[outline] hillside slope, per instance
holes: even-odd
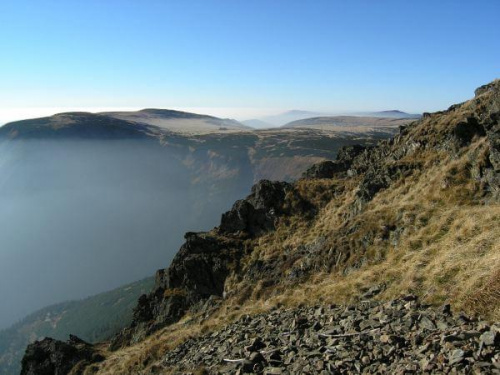
[[[132,311],[139,296],[150,291],[154,282],[153,278],[148,278],[116,289],[80,300],[64,302],[44,308],[31,314],[10,328],[0,331],[0,374],[5,375],[18,374],[21,369],[21,360],[27,345],[35,340],[50,336],[57,339],[66,339],[69,334],[75,334],[87,341],[94,342],[106,340],[130,324],[132,320]]]
[[[147,137],[148,127],[142,124],[138,124],[130,121],[118,120],[102,115],[85,112],[70,112],[66,113],[62,113],[47,117],[17,121],[6,124],[0,128],[0,141],[22,139],[22,140],[45,139],[105,139],[109,140],[134,139],[143,138]]]
[[[356,303],[373,285],[378,290],[370,295],[381,302],[408,294],[417,295],[424,304],[437,305],[449,303],[454,311],[460,310],[491,320],[499,320],[500,247],[500,80],[478,88],[473,99],[444,111],[430,114],[404,128],[392,139],[373,147],[353,146],[342,149],[334,162],[324,162],[308,170],[303,179],[294,183],[262,181],[255,185],[247,198],[236,202],[231,210],[223,215],[219,227],[209,232],[185,234],[186,241],[167,269],[158,271],[153,291],[139,299],[131,326],[111,341],[87,350],[85,356],[73,358],[85,374],[168,373],[174,367],[164,360],[165,354],[190,338],[212,331],[214,339],[221,333],[220,328],[245,316],[286,307],[311,304],[326,307],[333,303]],[[484,352],[487,357],[474,357],[471,344],[463,342],[443,357],[424,357],[429,363],[413,362],[416,371],[423,371],[430,363],[441,369],[452,367],[465,372],[487,359],[489,367],[498,365],[499,354],[496,350]],[[354,315],[359,308],[354,305],[341,316],[346,322],[334,321],[341,337],[363,335],[360,331],[387,322],[382,315],[370,315],[371,323],[366,326]],[[53,355],[48,342],[31,345],[24,359],[24,374],[32,374],[38,363],[37,358]],[[425,307],[429,322],[424,323],[420,315],[405,315],[411,329],[417,321],[426,325],[431,334],[443,337],[448,334],[431,307]],[[489,331],[480,346],[498,344],[495,328],[466,325],[468,318],[464,316],[457,326],[459,336],[470,328],[474,338]],[[418,346],[411,333],[396,332],[393,326],[387,339]],[[334,351],[329,357],[317,347],[324,360],[343,372],[345,361]],[[247,349],[252,366],[265,361],[256,359],[255,340]],[[371,366],[376,357],[357,358],[358,366]],[[195,369],[201,364],[185,364],[184,370]],[[307,339],[306,330],[298,330],[300,339]],[[294,327],[302,325],[300,317],[296,317]],[[380,331],[371,339],[383,340]],[[90,352],[99,353],[98,359],[88,356]],[[320,322],[324,313],[319,311],[317,317]],[[217,365],[209,370],[219,372]]]

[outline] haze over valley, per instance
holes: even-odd
[[[1,177],[0,182],[1,199],[0,234],[2,239],[0,297],[13,302],[1,306],[0,321],[3,327],[38,308],[51,303],[82,297],[149,276],[161,264],[169,261],[181,243],[185,232],[211,228],[233,201],[246,195],[253,183],[264,178],[292,180],[315,162],[334,157],[339,146],[361,142],[372,143],[391,134],[399,124],[387,126],[388,120],[380,128],[380,134],[369,127],[366,132],[336,129],[293,129],[289,128],[255,131],[234,121],[176,111],[145,110],[140,112],[99,114],[81,113],[58,114],[51,117],[10,123],[0,128]],[[37,274],[36,280],[25,276]]]

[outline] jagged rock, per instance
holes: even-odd
[[[156,275],[155,286],[150,294],[141,296],[135,309],[131,328],[123,332],[112,340],[110,348],[116,349],[124,345],[141,339],[156,330],[181,318],[188,309],[203,301],[207,300],[212,296],[223,296],[224,283],[230,271],[231,267],[242,255],[241,247],[238,241],[216,237],[207,233],[196,233],[190,232],[185,235],[186,241],[174,258],[169,268],[165,270],[159,270]]]
[[[345,146],[341,147],[338,152],[336,161],[337,160],[344,163],[349,167],[352,162],[354,159],[356,157],[365,151],[370,149],[373,147],[369,147],[357,144],[358,145]]]
[[[168,269],[158,271],[156,275],[155,286],[151,293],[141,296],[135,309],[131,327],[123,331],[111,340],[110,349],[114,350],[141,339],[162,327],[177,321],[184,315],[187,310],[207,301],[212,296],[222,297],[224,292],[224,283],[232,268],[236,266],[243,253],[242,239],[237,236],[240,231],[248,235],[256,235],[273,229],[276,218],[284,213],[284,204],[287,194],[293,189],[289,183],[263,180],[253,186],[250,196],[245,199],[236,202],[231,210],[223,215],[218,229],[213,233],[200,233],[188,232],[185,236],[186,241],[177,253]],[[233,234],[237,237],[226,237]]]
[[[499,343],[498,336],[499,336],[496,332],[490,331],[486,332],[484,332],[480,337],[481,341],[484,345],[489,346],[494,345]]]
[[[315,178],[319,179],[324,178],[331,178],[337,173],[346,171],[347,167],[345,163],[337,161],[324,161],[314,165],[304,172],[303,177],[306,178]]]
[[[274,229],[275,220],[281,211],[285,200],[286,194],[291,189],[291,185],[285,182],[275,182],[263,180],[252,187],[251,193],[246,199],[237,201],[233,206],[231,210],[222,215],[221,223],[218,230],[222,233],[234,233],[240,231],[244,231],[253,235],[268,231]]]
[[[92,345],[82,340],[75,336],[71,335],[68,341],[64,342],[50,338],[46,338],[40,341],[36,341],[28,346],[22,361],[22,366],[21,375],[64,375],[69,374],[71,370],[74,375],[81,374],[84,368],[90,364],[102,361],[104,358],[96,351]],[[75,372],[75,366],[79,365],[80,371]]]
[[[454,137],[455,137],[459,147],[462,147],[469,144],[475,136],[483,136],[486,134],[483,126],[479,122],[477,118],[473,117],[469,117],[466,121],[458,123],[454,128],[452,133]]]
[[[343,172],[347,172],[351,165],[355,157],[359,155],[363,152],[368,149],[366,146],[358,145],[352,145],[350,146],[345,146],[340,148],[337,154],[337,157],[335,161],[325,161],[315,164],[303,173],[303,178],[331,178],[337,174]]]

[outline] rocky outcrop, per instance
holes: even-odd
[[[474,93],[476,98],[481,95],[490,91],[494,91],[496,86],[498,86],[498,80],[497,80],[490,83],[483,85],[476,89]]]
[[[319,179],[324,178],[333,178],[334,175],[338,173],[343,172],[347,170],[345,164],[338,161],[323,161],[314,165],[304,172],[303,177],[306,178],[315,178]]]
[[[244,232],[251,235],[259,234],[274,229],[276,219],[282,212],[287,192],[293,189],[291,183],[263,180],[252,187],[251,193],[246,199],[237,201],[233,206],[231,210],[222,215],[221,223],[218,229],[220,233],[229,233]]]
[[[171,265],[168,269],[158,271],[156,277],[155,290],[149,297],[142,297],[135,312],[133,325],[153,319],[158,324],[175,322],[184,314],[188,308],[213,295],[222,297],[224,282],[231,269],[233,262],[237,262],[241,255],[240,243],[234,240],[221,238],[205,233],[186,233],[186,241],[173,260]]]
[[[486,104],[482,106],[482,112],[479,112],[480,119],[483,123],[487,138],[490,146],[489,159],[490,165],[484,171],[485,180],[486,180],[494,196],[495,200],[500,201],[500,87],[500,80],[497,80],[487,85],[485,85],[476,90],[476,97],[483,95],[488,98]]]
[[[287,194],[294,192],[290,183],[262,180],[253,187],[250,195],[246,199],[235,202],[231,210],[222,215],[221,225],[212,232],[200,233],[186,232],[184,243],[174,258],[169,268],[157,271],[154,290],[149,294],[141,296],[134,312],[132,326],[119,334],[111,341],[111,350],[142,339],[163,326],[176,322],[190,309],[201,305],[211,297],[222,297],[224,293],[224,286],[227,276],[239,268],[239,262],[245,251],[244,240],[249,236],[251,237],[274,229],[275,222],[279,216],[285,214],[285,203]]]
[[[243,316],[239,321],[224,328],[201,337],[189,340],[167,354],[163,366],[180,371],[185,371],[202,368],[209,374],[230,373],[280,374],[371,373],[495,373],[500,372],[500,326],[488,324],[461,314],[452,315],[449,304],[437,310],[421,304],[411,295],[385,303],[367,299],[381,290],[375,287],[368,291],[364,300],[355,305],[347,306],[326,306],[306,307],[288,310],[278,310],[255,316]]]
[[[335,161],[325,161],[315,164],[303,173],[303,178],[333,178],[337,173],[347,172],[353,163],[354,158],[369,148],[361,145],[352,145],[350,146],[345,146],[340,148]]]
[[[359,145],[355,145],[345,146],[340,149],[337,155],[337,160],[344,163],[349,167],[352,163],[355,157],[356,157],[367,150],[368,150],[374,147],[369,147],[361,145],[357,144]]]
[[[22,366],[21,375],[65,375],[71,372],[75,375],[81,374],[82,369],[93,363],[99,362],[104,359],[92,345],[76,337],[71,335],[69,340],[65,342],[48,338],[33,343],[28,346],[22,362]]]
[[[220,237],[210,233],[187,233],[185,237],[186,241],[174,258],[169,268],[157,271],[154,290],[150,293],[141,296],[134,311],[132,326],[124,331],[112,340],[111,348],[115,349],[142,339],[153,332],[166,325],[176,322],[191,308],[206,301],[212,296],[222,297],[226,278],[237,264],[243,253],[240,240]]]

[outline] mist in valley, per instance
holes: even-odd
[[[108,140],[52,140],[36,139],[0,142],[0,314],[0,328],[4,328],[39,308],[60,301],[88,296],[153,274],[158,268],[167,266],[183,241],[185,231],[206,230],[218,224],[222,212],[230,207],[234,200],[245,195],[252,182],[251,172],[244,171],[234,177],[235,185],[224,183],[225,190],[218,186],[217,178],[208,183],[197,181],[197,171],[185,167],[185,151],[162,146],[157,142],[146,138],[137,140],[130,139]]]

